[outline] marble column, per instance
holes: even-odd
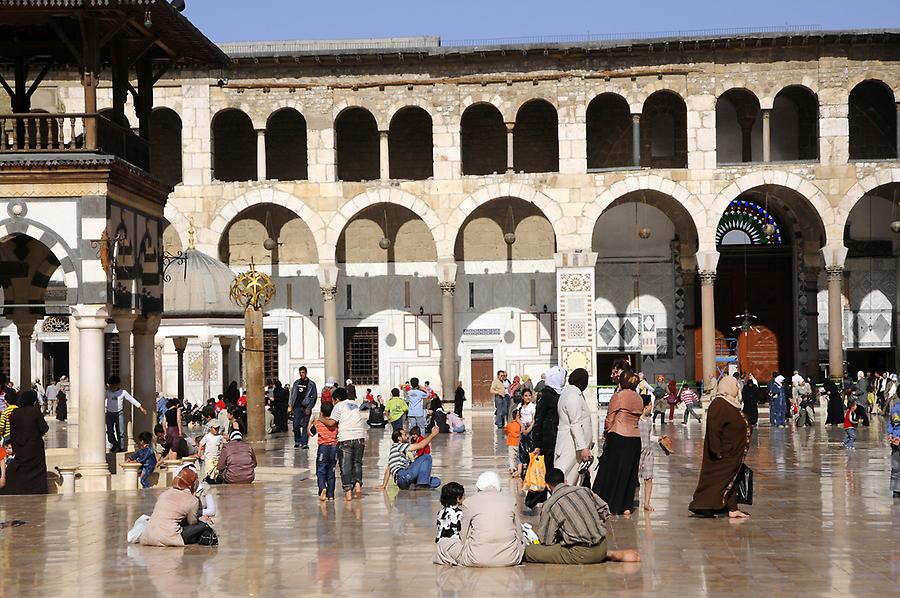
[[[218,337],[222,355],[221,361],[222,383],[221,393],[224,393],[231,381],[233,374],[231,365],[232,353],[232,349],[234,341],[234,337],[230,336],[222,336]]]
[[[179,401],[183,401],[185,397],[184,378],[184,354],[188,341],[187,337],[181,336],[172,337],[177,356],[177,393]]]
[[[115,312],[113,316],[119,339],[119,374],[121,382],[121,387],[133,395],[132,372],[131,338],[137,314],[128,312]],[[126,436],[128,444],[127,451],[135,450],[132,420],[133,406],[125,400],[124,405],[124,412],[126,427],[122,432]]]
[[[80,361],[80,352],[79,335],[77,331],[77,319],[73,316],[69,316],[69,370],[67,373],[69,380],[69,391],[67,396],[68,422],[72,424],[77,424],[79,420],[79,385],[80,377],[79,373]],[[71,435],[68,437],[73,439],[77,445],[77,436]],[[74,444],[67,448],[75,448]]]
[[[763,162],[771,162],[771,141],[770,122],[771,110],[765,108],[762,112],[762,144]]]
[[[79,371],[80,376],[79,389],[81,395],[79,403],[79,463],[78,468],[81,475],[81,486],[84,491],[109,491],[111,483],[110,473],[106,457],[105,410],[104,351],[104,333],[107,323],[107,309],[105,305],[87,305],[81,304],[74,307],[81,357]]]
[[[323,306],[325,358],[324,368],[326,378],[332,378],[336,381],[340,379],[339,372],[339,366],[338,362],[339,358],[337,337],[336,299],[337,287],[335,286],[321,287]]]
[[[203,338],[201,341],[201,357],[203,382],[202,386],[203,390],[201,405],[205,405],[206,401],[211,398],[210,377],[210,353],[211,343],[209,339]]]
[[[632,114],[632,165],[635,167],[641,167],[641,141],[640,126],[641,114]]]
[[[257,138],[257,180],[264,181],[267,179],[266,162],[266,150],[265,129],[256,130]]]
[[[247,427],[249,439],[255,441],[265,441],[265,402],[264,391],[265,387],[264,364],[263,310],[250,307],[245,310],[245,328],[244,359],[246,375],[245,392],[247,399]]]
[[[515,122],[507,122],[506,124],[507,138],[507,172],[514,172],[514,132]]]
[[[842,285],[844,269],[842,265],[832,265],[826,267],[828,286],[828,341],[829,375],[833,380],[840,380],[843,375],[843,308]]]
[[[716,381],[715,348],[715,320],[714,287],[716,274],[715,270],[700,270],[699,274],[701,287],[701,329],[702,371],[705,394],[711,392],[713,385],[711,381]]]
[[[442,394],[444,400],[449,400],[455,391],[458,375],[457,341],[455,335],[455,312],[454,301],[457,266],[455,262],[438,263],[437,276],[442,296],[441,347],[441,372]]]
[[[389,142],[389,132],[385,130],[383,131],[379,131],[379,167],[380,179],[385,180],[390,179],[390,165]]]
[[[18,382],[20,390],[30,390],[34,381],[32,374],[32,348],[33,334],[36,322],[36,317],[32,316],[26,317],[18,317],[14,318],[19,342],[19,377]]]
[[[136,438],[143,431],[152,432],[157,422],[156,415],[156,397],[157,389],[155,336],[159,326],[160,318],[158,314],[139,317],[135,322],[133,341],[133,357],[134,361],[133,380],[133,394],[147,411],[149,415],[144,415],[138,411],[134,411],[133,433]]]
[[[805,266],[802,271],[805,293],[803,298],[805,305],[800,308],[800,316],[806,320],[806,351],[803,357],[806,375],[811,376],[814,382],[821,382],[821,375],[818,362],[818,310],[817,306],[818,280],[821,269],[821,264],[816,267]]]

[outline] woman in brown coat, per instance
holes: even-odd
[[[44,437],[49,428],[41,412],[36,393],[30,390],[21,393],[18,399],[19,407],[10,413],[10,440],[14,453],[14,458],[8,463],[6,494],[13,495],[47,494],[48,490]]]
[[[704,452],[699,480],[689,510],[698,515],[710,517],[727,513],[730,518],[748,518],[749,514],[738,509],[736,480],[749,448],[752,429],[741,410],[740,392],[736,378],[726,375],[718,382],[716,395],[707,412],[707,429],[704,441]]]

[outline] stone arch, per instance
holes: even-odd
[[[639,104],[640,108],[636,113],[643,113],[644,105],[649,98],[658,92],[666,92],[677,95],[686,103],[686,98],[689,94],[685,88],[679,89],[672,85],[670,81],[654,80],[649,84],[637,90],[630,96],[622,96],[629,100],[633,98],[635,103]]]
[[[46,225],[30,220],[7,219],[0,222],[0,242],[4,242],[16,235],[24,235],[32,238],[46,246],[51,254],[55,257],[64,273],[64,279],[67,289],[67,303],[72,304],[78,303],[78,290],[80,286],[80,279],[76,264],[76,259],[73,255],[73,251],[60,236]]]
[[[386,112],[377,109],[373,106],[363,101],[356,101],[342,100],[334,104],[332,112],[333,117],[332,122],[336,122],[341,115],[350,109],[358,108],[365,110],[371,114],[375,120],[379,131],[387,131],[389,127],[390,119],[394,112]]]
[[[479,207],[494,199],[504,197],[514,197],[531,203],[541,210],[553,226],[558,247],[560,239],[559,224],[564,216],[561,206],[553,199],[530,186],[517,183],[503,182],[488,184],[478,189],[464,200],[453,212],[445,225],[445,229],[440,241],[436,238],[438,246],[438,258],[450,258],[454,256],[454,247],[455,241],[465,220]]]
[[[853,208],[862,197],[878,187],[893,183],[900,183],[900,168],[885,168],[858,181],[847,191],[833,211],[833,227],[826,226],[829,243],[836,243],[843,244],[843,232]]]
[[[431,207],[422,199],[404,190],[394,187],[382,187],[368,190],[356,196],[342,206],[329,222],[322,241],[320,243],[320,261],[336,262],[337,244],[341,234],[349,221],[357,214],[366,208],[381,203],[396,204],[407,208],[419,216],[426,224],[432,232],[437,249],[437,254],[439,259],[448,255],[441,253],[442,242],[444,238],[445,226]],[[452,256],[452,241],[449,255]]]
[[[493,102],[475,102],[466,106],[460,117],[459,125],[460,137],[461,165],[463,175],[483,175],[506,172],[507,164],[507,132],[502,111]]]
[[[172,202],[168,201],[164,209],[164,217],[166,221],[174,230],[182,241],[186,248],[190,224],[187,218],[181,210],[174,206]],[[195,233],[199,233],[198,229]]]
[[[337,112],[333,124],[335,146],[336,171],[337,179],[341,181],[353,181],[376,180],[380,178],[380,149],[379,124],[372,111],[362,106],[352,105]]]
[[[634,88],[630,85],[626,86],[617,79],[616,80],[602,81],[585,89],[585,97],[588,101],[583,106],[585,112],[591,101],[605,94],[612,94],[620,96],[628,103],[631,114],[640,114],[643,98],[639,98]]]
[[[325,224],[319,214],[294,195],[269,187],[264,187],[250,190],[222,207],[210,225],[208,236],[204,229],[198,229],[197,233],[204,237],[205,244],[214,247],[219,247],[223,235],[231,221],[239,214],[249,208],[261,204],[270,203],[282,206],[295,213],[309,228],[317,245],[321,247],[327,244],[325,238]],[[170,219],[174,226],[176,221]],[[320,253],[320,260],[324,256]],[[333,250],[329,255],[333,256]]]
[[[504,123],[513,121],[515,116],[510,107],[510,103],[502,98],[499,94],[493,93],[472,93],[462,98],[459,105],[458,110],[459,119],[470,107],[480,104],[488,104],[497,109],[503,119]]]
[[[828,239],[833,239],[834,223],[834,212],[824,193],[810,181],[794,173],[778,170],[765,170],[744,175],[733,181],[717,194],[716,199],[707,207],[706,221],[709,225],[700,230],[700,249],[714,250],[716,246],[715,234],[718,223],[731,201],[746,191],[757,187],[769,185],[783,187],[792,190],[807,200],[814,209],[823,225]],[[842,230],[835,238],[842,238]]]

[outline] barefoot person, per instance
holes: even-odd
[[[586,487],[566,485],[562,470],[554,468],[547,472],[545,479],[551,496],[543,505],[537,532],[542,545],[527,544],[523,561],[535,563],[587,565],[601,563],[605,561],[630,562],[640,562],[639,552],[632,550],[611,551],[607,549],[606,531],[604,524],[610,514],[607,504]]]
[[[741,410],[741,398],[737,381],[731,376],[725,376],[718,382],[716,395],[707,412],[707,427],[700,476],[689,510],[698,515],[709,517],[727,513],[730,518],[748,518],[748,514],[738,509],[736,479],[749,448],[752,429]]]

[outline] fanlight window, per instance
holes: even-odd
[[[781,230],[776,220],[765,208],[751,201],[736,199],[730,203],[719,222],[716,233],[716,239],[717,245],[779,245],[783,242]],[[766,225],[770,225],[771,234],[767,234]]]

